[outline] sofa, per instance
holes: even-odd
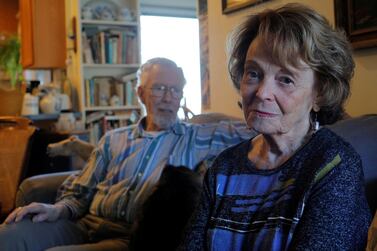
[[[377,205],[377,196],[374,195],[377,190],[377,114],[373,115],[367,115],[346,119],[329,126],[329,128],[342,137],[351,144],[360,155],[362,160],[365,178],[367,200],[373,214],[375,212]],[[16,206],[22,206],[34,201],[50,203],[54,202],[57,190],[57,188],[71,172],[66,172],[62,173],[46,174],[31,177],[23,181],[18,190],[16,198]],[[198,115],[190,120],[194,123],[202,123],[217,122],[221,120],[237,120],[237,118],[231,117],[221,114],[211,114],[209,115]]]

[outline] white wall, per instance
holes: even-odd
[[[221,112],[232,115],[242,116],[241,112],[237,105],[238,95],[232,85],[227,73],[227,58],[225,48],[227,35],[249,14],[260,11],[266,8],[274,8],[293,1],[283,0],[274,0],[227,15],[222,15],[221,5],[221,1],[212,0],[208,0],[209,50],[209,65],[210,77],[211,99],[211,107],[209,112]],[[352,85],[352,94],[346,106],[347,112],[352,116],[370,113],[377,113],[377,48],[355,51],[354,55],[356,66],[355,74]],[[329,19],[331,23],[334,23],[334,8],[332,0],[323,1],[323,0],[304,0],[300,1],[296,1],[310,6]]]

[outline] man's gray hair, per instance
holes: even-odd
[[[145,83],[142,83],[142,75],[151,70],[154,64],[155,65],[162,65],[175,68],[180,76],[181,76],[181,79],[183,86],[186,82],[186,80],[183,73],[182,68],[177,66],[177,64],[173,61],[169,59],[161,57],[158,57],[150,59],[143,64],[141,66],[137,72],[137,86],[143,85]]]

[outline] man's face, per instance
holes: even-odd
[[[177,114],[182,96],[183,83],[182,82],[182,77],[175,67],[163,65],[155,64],[150,70],[144,73],[141,80],[142,82],[138,89],[138,93],[141,100],[145,106],[147,111],[147,118],[146,131],[158,131],[170,128],[177,118]]]

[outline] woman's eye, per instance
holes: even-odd
[[[294,84],[294,82],[291,78],[283,76],[279,78],[279,82],[280,82],[285,85],[289,85]]]
[[[247,74],[247,78],[250,80],[255,81],[260,79],[260,74],[256,71],[248,71]]]

